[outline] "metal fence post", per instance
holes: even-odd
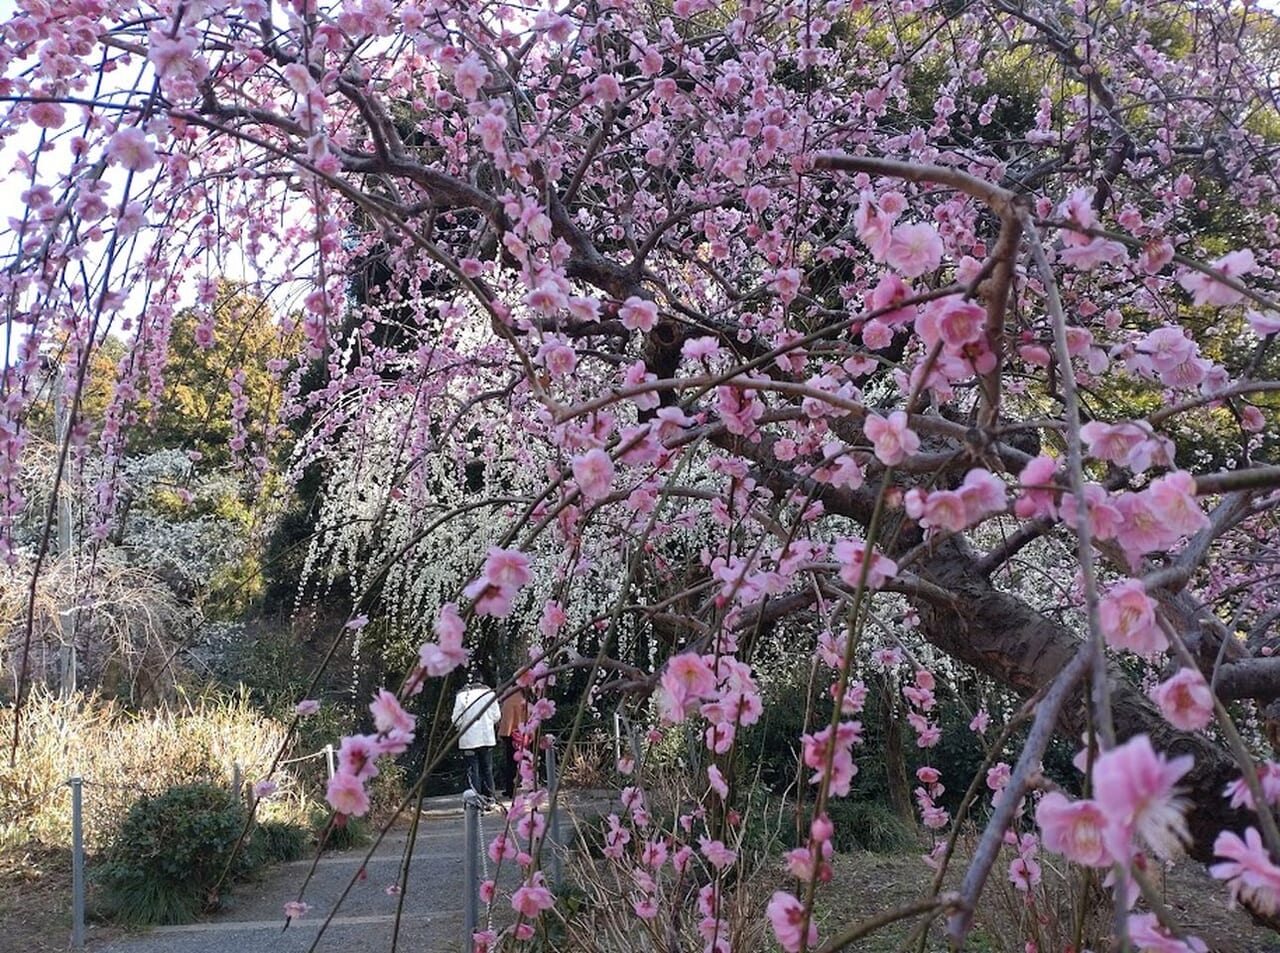
[[[621,760],[621,716],[619,711],[615,710],[613,714],[614,734],[614,759],[615,771],[617,763]]]
[[[629,738],[633,762],[637,773],[640,769],[643,761],[643,747],[641,739],[641,733],[638,726],[634,724],[629,724]]]
[[[326,757],[326,761],[328,777],[331,781],[336,772],[334,746],[330,743],[325,745],[324,752]]]
[[[71,789],[72,811],[72,886],[73,900],[72,945],[75,949],[83,949],[85,945],[85,885],[82,798],[82,778],[77,776],[69,779],[68,783]]]
[[[464,853],[463,864],[464,942],[463,953],[470,953],[474,945],[474,936],[479,924],[479,852],[481,848],[479,833],[479,816],[482,809],[482,797],[473,790],[469,789],[463,794],[464,810]]]
[[[546,778],[550,798],[548,846],[551,859],[552,879],[553,886],[558,887],[562,884],[563,878],[562,858],[560,853],[561,835],[559,819],[557,762],[554,736],[548,736],[549,744],[545,752]]]

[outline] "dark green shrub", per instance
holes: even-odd
[[[834,840],[836,849],[843,852],[858,850],[880,853],[900,853],[916,849],[921,845],[917,833],[887,806],[876,802],[834,798],[828,801],[827,810],[835,829]]]
[[[776,854],[792,846],[795,839],[794,819],[796,810],[783,797],[773,794],[764,784],[753,784],[739,792],[737,807],[742,820],[741,849],[759,854],[770,855]]]
[[[306,855],[311,834],[305,829],[288,823],[276,821],[265,821],[257,824],[252,830],[247,853],[247,867],[255,870],[259,867],[275,863],[292,861],[300,859]]]
[[[341,824],[333,824],[329,814],[317,814],[313,822],[313,832],[317,842],[321,843],[323,850],[347,850],[366,845],[372,840],[366,821],[362,818],[350,817],[344,818]]]
[[[230,857],[244,824],[244,811],[227,789],[207,784],[178,786],[156,797],[143,798],[133,805],[108,849],[106,862],[99,874],[105,910],[115,919],[135,926],[188,922],[204,909],[216,905],[215,887]]]

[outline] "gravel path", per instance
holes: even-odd
[[[367,847],[341,853],[328,853],[320,860],[304,897],[312,909],[284,930],[283,902],[294,899],[312,863],[312,859],[279,865],[260,881],[237,885],[219,914],[194,924],[159,928],[93,945],[94,953],[306,953],[310,951],[391,951],[398,898],[385,890],[397,880],[409,833],[399,827],[389,833],[366,864]],[[417,953],[457,953],[463,948],[463,815],[460,796],[430,799],[422,818],[406,887],[397,949]],[[502,829],[506,819],[491,813],[482,819],[483,845]],[[509,890],[516,872],[511,863],[504,865],[500,885]],[[338,900],[350,884],[350,892],[339,906]],[[331,911],[333,919],[320,931]]]

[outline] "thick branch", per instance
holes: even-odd
[[[918,573],[955,595],[952,609],[942,612],[928,602],[918,602],[922,634],[933,644],[1027,698],[1067,668],[1083,643],[1075,633],[1052,621],[1015,596],[996,590],[981,573],[978,563],[957,545],[947,542]],[[1256,822],[1251,812],[1233,809],[1221,794],[1226,785],[1241,773],[1233,759],[1206,736],[1174,730],[1148,698],[1113,666],[1109,671],[1113,719],[1118,742],[1143,733],[1149,735],[1155,748],[1171,755],[1192,754],[1196,762],[1183,782],[1188,795],[1189,854],[1205,864],[1213,861],[1213,841],[1221,830],[1241,831]],[[1078,741],[1087,726],[1085,696],[1078,692],[1075,701],[1067,705],[1058,721],[1058,729],[1068,738]]]
[[[823,153],[814,159],[814,168],[858,172],[889,177],[917,183],[933,183],[948,186],[982,201],[993,209],[1002,219],[1015,213],[1016,194],[995,184],[954,168],[835,153]]]
[[[1255,699],[1269,701],[1280,698],[1280,657],[1256,657],[1220,666],[1216,672],[1213,683],[1215,692],[1221,700]]]

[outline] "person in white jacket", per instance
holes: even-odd
[[[459,745],[464,757],[469,787],[485,798],[494,799],[496,789],[494,779],[493,752],[496,745],[495,728],[500,718],[500,707],[494,691],[485,685],[478,675],[473,674],[455,699],[452,717],[453,726],[460,730]]]

